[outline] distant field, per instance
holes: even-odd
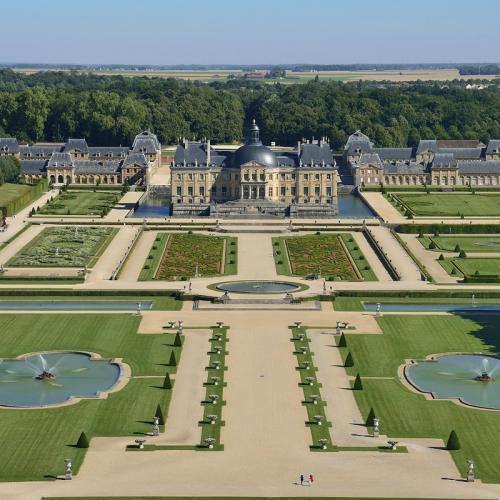
[[[422,80],[443,81],[458,79],[493,79],[497,76],[487,75],[474,75],[460,76],[457,69],[423,69],[421,70],[392,70],[340,71],[298,72],[288,71],[286,78],[270,79],[261,80],[266,83],[273,83],[279,81],[283,83],[303,83],[318,76],[322,80],[335,80],[344,82],[361,80],[366,81],[392,81],[397,82]],[[236,70],[206,70],[202,71],[186,70],[128,70],[88,70],[82,72],[100,75],[116,75],[130,77],[150,77],[175,78],[185,80],[195,80],[207,82],[214,81],[225,81],[230,74],[243,77],[244,72]],[[25,74],[32,74],[40,71],[40,68],[14,68],[14,70]],[[259,71],[254,73],[265,74],[265,71]],[[47,69],[43,71],[55,71],[55,69]],[[62,69],[56,71],[71,71]]]

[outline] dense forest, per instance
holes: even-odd
[[[181,137],[195,138],[208,137],[214,142],[232,142],[241,140],[243,124],[254,118],[258,121],[264,142],[276,141],[281,144],[293,144],[301,138],[328,136],[335,149],[340,149],[349,134],[358,129],[369,135],[378,146],[398,146],[413,145],[421,138],[477,138],[485,142],[492,138],[500,138],[500,87],[492,85],[483,90],[466,90],[464,81],[447,82],[387,83],[360,82],[343,84],[339,82],[312,80],[308,83],[288,85],[236,80],[209,84],[159,78],[84,75],[70,72],[42,72],[27,76],[7,69],[0,71],[0,136],[15,136],[24,141],[63,141],[70,137],[85,137],[91,145],[128,145],[139,130],[149,128],[156,133],[163,144],[174,143]]]

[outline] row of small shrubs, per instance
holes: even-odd
[[[474,224],[431,224],[427,225],[419,224],[403,224],[396,227],[396,231],[399,233],[408,234],[437,234],[441,233],[452,234],[500,234],[500,225],[482,224],[478,225]]]

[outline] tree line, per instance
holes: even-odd
[[[105,76],[67,72],[43,72],[25,75],[9,70],[0,70],[0,136],[15,136],[24,141],[64,141],[69,137],[85,137],[91,145],[129,145],[138,131],[149,128],[155,132],[163,144],[175,143],[179,138],[210,138],[212,142],[227,143],[241,141],[244,124],[256,118],[264,141],[290,145],[303,138],[328,137],[334,149],[341,149],[349,135],[359,128],[381,147],[415,146],[419,139],[479,139],[486,143],[490,138],[500,138],[500,88],[494,84],[482,90],[466,90],[464,81],[442,82],[392,83],[368,82],[344,83],[316,79],[302,84],[272,84],[236,79],[225,82],[203,83],[160,78]]]

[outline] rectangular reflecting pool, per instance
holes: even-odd
[[[150,310],[152,307],[152,301],[137,301],[123,300],[125,301],[117,300],[0,300],[0,310],[70,310],[86,310],[93,311],[104,310],[137,311],[139,302],[142,310]]]
[[[390,303],[380,302],[380,310],[389,312],[394,311],[443,311],[447,312],[458,311],[470,312],[475,311],[479,312],[484,311],[500,311],[500,304],[488,303],[471,305],[473,304],[455,303]],[[377,311],[377,303],[363,302],[363,306],[366,311]]]

